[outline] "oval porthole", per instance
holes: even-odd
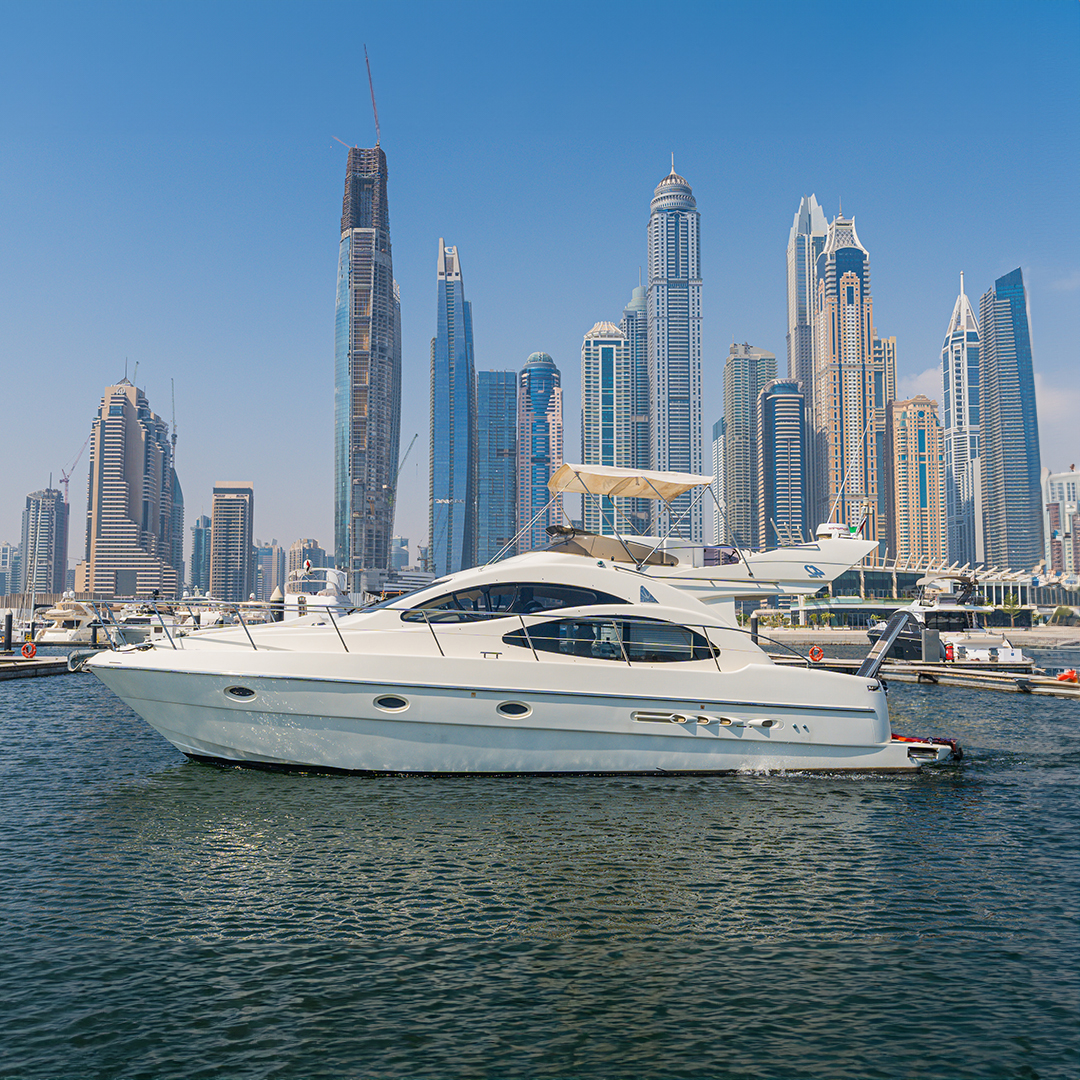
[[[241,686],[231,686],[225,689],[226,694],[236,699],[245,700],[249,699],[255,696],[255,691],[249,688]]]
[[[399,712],[408,708],[409,702],[405,699],[396,695],[383,695],[375,699],[375,705],[384,711]]]
[[[497,706],[497,711],[505,716],[513,718],[520,718],[529,715],[532,711],[530,706],[522,702],[510,701],[506,701]]]

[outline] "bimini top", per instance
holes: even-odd
[[[563,492],[621,497],[655,499],[669,502],[694,487],[711,485],[713,477],[684,473],[639,470],[607,466],[592,466],[563,464],[551,478],[547,486],[553,495]]]

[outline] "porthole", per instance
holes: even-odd
[[[379,708],[385,711],[392,712],[398,712],[403,711],[408,708],[409,702],[405,699],[396,695],[383,695],[375,699],[374,704]]]
[[[225,694],[239,700],[246,700],[255,696],[255,691],[249,688],[242,686],[231,686],[225,689]]]
[[[510,701],[500,703],[497,707],[497,711],[502,715],[513,718],[522,718],[531,714],[532,710],[530,706],[522,702]]]

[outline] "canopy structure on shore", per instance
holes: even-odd
[[[616,497],[653,499],[670,502],[694,487],[710,485],[714,479],[710,476],[683,473],[639,470],[615,467],[577,465],[568,463],[561,466],[550,479],[548,486],[553,496],[565,492]]]

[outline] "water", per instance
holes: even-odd
[[[894,684],[890,696],[896,731],[957,736],[969,754],[961,766],[912,776],[756,776],[709,778],[396,779],[275,775],[190,765],[92,677],[80,675],[0,684],[0,1077],[201,1078],[436,1077],[1059,1078],[1080,1076],[1077,821],[1080,804],[1080,704],[1068,701]]]

